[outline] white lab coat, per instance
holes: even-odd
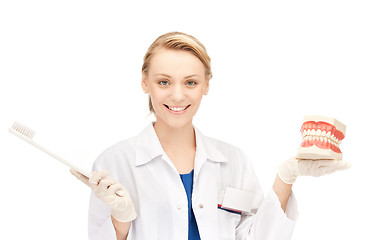
[[[282,211],[278,198],[272,189],[264,199],[262,191],[250,161],[241,150],[227,143],[205,136],[195,128],[196,142],[196,150],[194,168],[194,179],[192,199],[192,205],[199,231],[202,240],[217,240],[221,239],[230,240],[286,240],[291,238],[297,215],[297,205],[292,193],[289,199],[286,214]],[[94,163],[93,171],[108,169],[111,176],[123,184],[128,191],[134,203],[138,216],[132,223],[129,231],[128,240],[188,240],[188,203],[186,193],[178,172],[164,151],[155,132],[152,123],[137,136],[120,142],[106,150]],[[91,240],[103,240],[116,239],[113,225],[110,216],[112,210],[92,194],[89,209],[89,236]],[[239,215],[218,208],[218,204],[226,186],[242,189],[252,192],[251,205],[251,213]]]

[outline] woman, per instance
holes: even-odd
[[[161,239],[165,240],[194,239],[273,239],[282,240],[291,238],[297,214],[296,203],[291,190],[292,184],[298,175],[321,175],[326,172],[316,165],[316,161],[306,161],[309,165],[301,164],[293,158],[280,165],[273,187],[263,200],[263,194],[250,161],[240,149],[221,141],[204,136],[191,122],[199,107],[203,95],[207,95],[209,88],[209,81],[212,76],[209,57],[204,46],[195,37],[179,32],[171,32],[163,35],[156,39],[145,55],[142,70],[142,87],[145,93],[149,94],[149,108],[155,115],[156,121],[152,123],[137,136],[118,143],[105,151],[94,163],[92,175],[89,180],[72,170],[73,174],[92,188],[89,216],[89,231],[90,239]],[[330,172],[347,166],[330,160],[329,166]]]

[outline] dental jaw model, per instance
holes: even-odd
[[[342,160],[342,153],[339,147],[340,143],[344,139],[346,130],[346,126],[344,124],[333,118],[326,117],[317,115],[311,116],[305,116],[303,124],[301,128],[301,132],[303,141],[297,151],[296,159],[306,159],[315,160],[319,159],[334,160]]]

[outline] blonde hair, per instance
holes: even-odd
[[[206,79],[209,80],[212,78],[211,65],[211,60],[207,53],[206,49],[202,43],[194,37],[190,35],[180,32],[169,32],[158,37],[151,45],[145,55],[143,64],[142,69],[143,74],[147,75],[149,70],[152,57],[157,50],[161,48],[180,50],[189,52],[195,56],[201,61],[204,66],[205,70]],[[154,113],[154,111],[151,100],[151,97],[149,97],[149,110]]]

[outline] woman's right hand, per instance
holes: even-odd
[[[101,200],[107,204],[112,210],[112,215],[117,221],[122,222],[127,222],[131,221],[135,219],[137,215],[132,201],[129,194],[123,185],[114,179],[108,176],[108,171],[91,172],[90,179],[73,169],[70,169],[71,173],[75,176],[81,181],[90,187],[97,198]],[[122,194],[117,194],[120,192]]]

